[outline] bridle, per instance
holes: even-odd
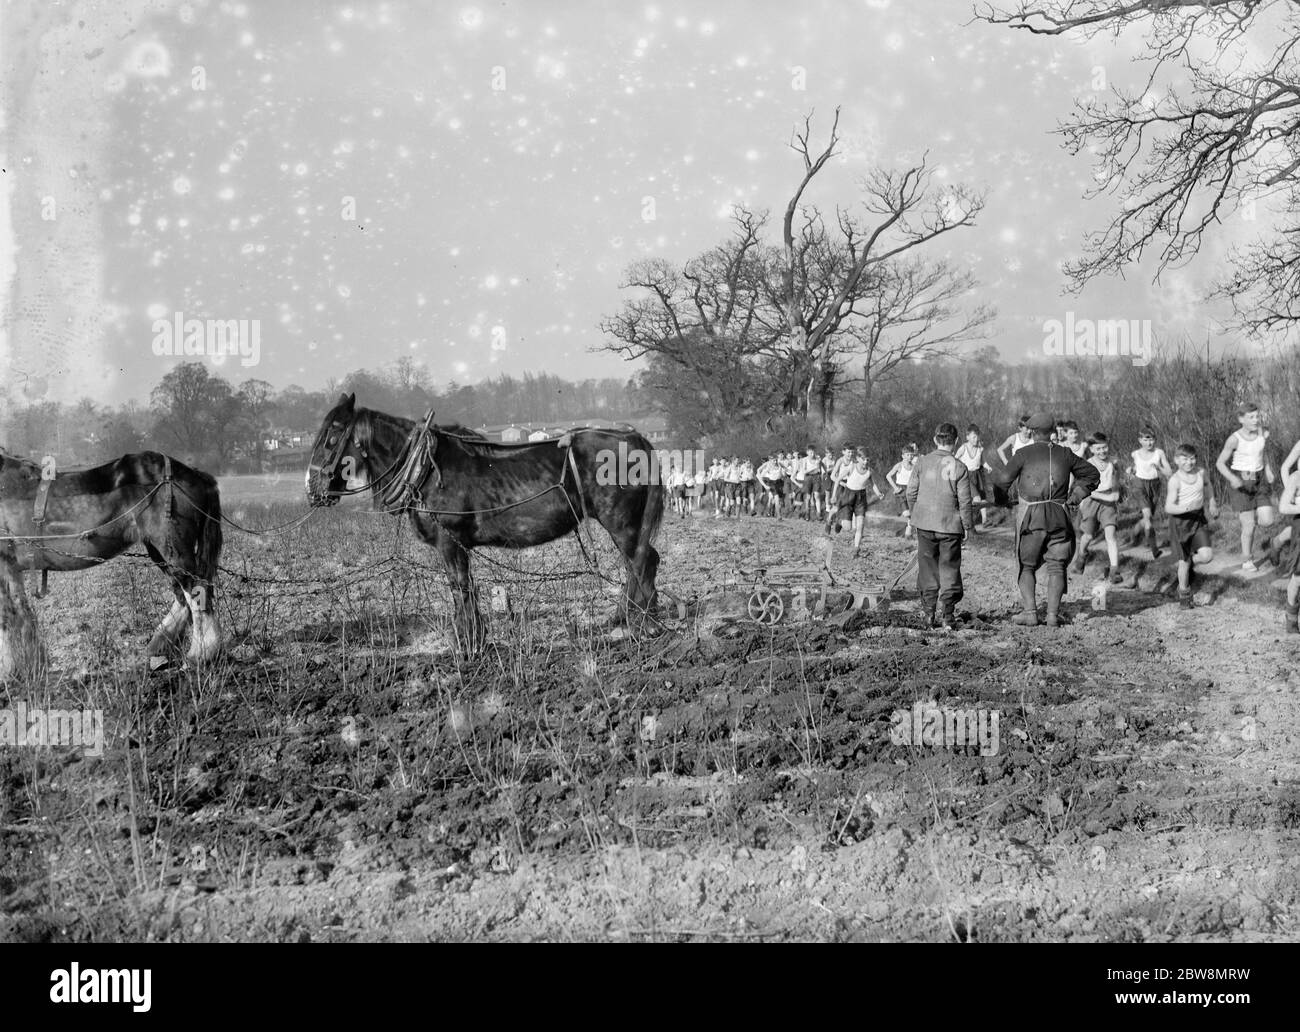
[[[336,505],[342,497],[373,491],[385,507],[392,509],[395,502],[400,509],[420,499],[416,487],[431,469],[437,473],[439,487],[441,483],[441,473],[433,459],[437,444],[432,422],[435,413],[431,407],[421,424],[417,423],[387,468],[362,488],[330,488],[337,477],[349,440],[367,466],[370,458],[367,444],[355,432],[361,413],[355,410],[341,431],[337,443],[324,457],[321,466],[309,465],[309,473],[316,470],[325,485],[319,505],[328,506]],[[392,480],[386,488],[380,486],[391,474]],[[328,439],[329,427],[322,431],[322,437]],[[400,463],[401,469],[394,475]]]
[[[354,446],[359,450],[363,460],[368,459],[368,452],[360,440],[352,438],[360,414],[354,410],[350,418],[341,431],[336,446],[323,457],[322,465],[309,464],[309,474],[316,472],[324,486],[320,501],[316,504],[328,507],[337,504],[341,497],[360,493],[365,489],[351,489],[343,488],[336,490],[331,487],[338,475],[338,469],[341,464],[349,439],[353,439]],[[326,426],[321,432],[318,444],[328,439],[330,427]]]

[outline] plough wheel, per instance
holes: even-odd
[[[761,624],[772,625],[778,623],[784,614],[784,603],[779,593],[767,587],[759,587],[754,589],[748,600],[748,613],[753,620]]]

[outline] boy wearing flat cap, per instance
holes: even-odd
[[[1066,589],[1066,569],[1075,552],[1075,535],[1070,507],[1090,496],[1100,483],[1100,471],[1091,463],[1068,448],[1049,441],[1055,423],[1050,415],[1037,412],[1027,422],[1034,442],[1014,453],[1005,468],[994,473],[995,481],[1003,487],[1018,486],[1017,532],[1018,584],[1023,610],[1012,619],[1014,623],[1031,627],[1039,623],[1036,596],[1038,570],[1044,570],[1047,594],[1046,623],[1054,627],[1061,622],[1060,603]]]

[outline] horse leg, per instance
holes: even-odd
[[[193,524],[169,518],[158,533],[170,536],[170,551],[174,561],[168,563],[151,540],[145,540],[145,547],[154,562],[171,580],[176,599],[171,610],[157,630],[149,648],[149,655],[169,655],[178,649],[178,642],[188,624],[191,629],[191,640],[185,659],[196,664],[214,658],[222,649],[222,636],[216,612],[212,576],[202,567],[215,565],[215,557],[205,563],[206,543],[198,536],[211,530],[206,521],[200,525],[198,534],[188,537],[183,534]]]
[[[628,567],[628,581],[625,589],[630,626],[634,633],[644,633],[646,617],[655,615],[658,611],[656,579],[661,557],[653,545],[662,517],[662,501],[655,492],[646,494],[639,521],[631,530],[630,549],[621,541]]]
[[[644,629],[646,616],[656,614],[658,610],[655,582],[660,561],[659,553],[653,546],[641,540],[641,528],[634,526],[622,528],[610,535],[623,554],[626,574],[624,589],[613,624],[625,624],[635,633],[641,633]]]
[[[478,592],[469,565],[469,551],[447,533],[440,536],[438,544],[447,574],[453,602],[453,627],[459,651],[467,657],[476,654],[484,645],[487,635],[487,629],[478,606]]]
[[[193,663],[205,662],[214,658],[222,650],[223,638],[215,607],[212,585],[199,583],[191,586],[191,590],[185,592],[188,608],[192,616],[192,634],[190,648],[187,653],[187,659]]]
[[[145,548],[151,559],[171,580],[175,598],[170,611],[158,625],[145,653],[150,656],[172,656],[177,650],[177,642],[192,619],[192,612],[185,593],[171,568],[151,542],[145,541]]]
[[[0,554],[0,681],[5,681],[15,675],[35,675],[44,664],[46,657],[40,641],[35,616],[26,591],[21,572],[11,554]]]

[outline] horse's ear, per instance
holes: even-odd
[[[354,407],[355,401],[355,393],[347,395],[341,395],[339,404],[346,409],[350,410]]]

